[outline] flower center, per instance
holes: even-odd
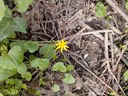
[[[61,43],[60,46],[62,48],[64,48],[65,44],[63,43]]]

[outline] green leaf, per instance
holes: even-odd
[[[3,44],[0,48],[1,55],[6,55],[8,51],[7,47],[4,45]]]
[[[11,89],[6,89],[3,91],[7,93],[6,94],[10,95],[14,95],[18,94],[18,90],[14,88],[9,88]]]
[[[15,46],[18,46],[23,50],[24,54],[27,50],[25,47],[25,45],[26,41],[24,40],[18,40],[15,42],[11,42],[10,45],[11,48]]]
[[[24,82],[21,87],[22,88],[26,90],[27,90],[27,86]]]
[[[2,21],[0,23],[0,41],[3,41],[1,40],[8,38],[6,37],[13,38],[15,37],[15,33],[13,28],[12,27],[13,23],[13,19],[11,18],[9,18],[3,17]]]
[[[1,69],[0,74],[0,81],[1,81],[17,73],[16,72],[16,71],[19,66],[23,61],[23,53],[20,47],[16,46],[12,48],[11,48],[9,52],[8,53],[8,54],[1,56],[0,57],[0,71]]]
[[[3,55],[5,56],[1,56],[0,59],[0,67],[4,69],[11,69],[9,70],[13,69],[16,69],[18,66],[18,64],[13,62],[13,60],[7,55]]]
[[[44,85],[45,84],[44,77],[40,77],[39,82],[39,86],[42,85]]]
[[[74,66],[72,65],[68,65],[67,67],[67,71],[72,71],[74,68]]]
[[[25,48],[29,50],[30,53],[33,53],[38,50],[39,46],[38,42],[32,41],[27,41],[25,44]]]
[[[12,26],[15,31],[23,33],[27,33],[26,30],[27,27],[25,26],[27,25],[26,22],[23,18],[20,17],[16,17],[12,20],[14,20],[14,24]]]
[[[24,78],[28,81],[30,81],[32,78],[32,74],[30,72],[26,72],[26,74],[24,74],[23,73],[22,78]]]
[[[18,12],[22,13],[27,11],[26,10],[30,7],[28,6],[31,5],[33,1],[34,0],[14,0],[18,7],[18,9],[17,7]]]
[[[95,12],[96,12],[96,16],[100,17],[101,18],[108,16],[107,15],[107,10],[106,12],[107,7],[105,6],[104,5],[102,2],[98,2],[96,5]]]
[[[12,12],[6,5],[5,9],[6,8],[5,12],[4,17],[9,18],[14,18],[12,16]]]
[[[127,0],[125,4],[125,7],[128,12],[128,0]]]
[[[64,77],[63,82],[65,82],[67,84],[71,84],[75,83],[75,79],[74,78],[71,74],[67,73],[65,75],[65,79]]]
[[[37,96],[41,96],[41,93],[38,89],[35,94]]]
[[[128,69],[123,75],[125,81],[127,81],[128,79]]]
[[[21,64],[22,63],[24,58],[22,49],[18,46],[16,46],[12,48],[8,53],[8,54],[13,61],[13,62],[18,63],[17,65]]]
[[[58,92],[60,89],[60,87],[56,84],[54,84],[52,88],[53,92]]]
[[[63,62],[58,62],[56,63],[52,66],[52,70],[55,71],[66,72],[67,70],[67,69]]]
[[[39,52],[42,56],[43,54],[45,58],[51,59],[56,57],[56,54],[55,45],[49,44],[45,44],[44,46],[39,49]]]
[[[4,55],[0,57],[0,67],[4,69],[15,69],[22,63],[23,59],[23,53],[20,47],[16,46],[11,49],[10,50],[7,55]]]
[[[21,87],[22,83],[22,81],[18,79],[14,79],[10,78],[11,79],[6,80],[6,84],[14,85],[16,87],[14,88],[18,88]]]
[[[27,68],[25,64],[22,64],[18,67],[17,72],[20,73],[22,75],[26,74],[27,70]]]
[[[33,60],[32,60],[30,64],[31,64],[32,67],[39,67],[39,69],[43,71],[47,69],[49,66],[49,60],[47,59],[43,59],[37,58]]]
[[[0,82],[5,80],[11,76],[14,76],[12,75],[16,74],[16,69],[11,70],[7,69],[2,69],[0,66],[0,71],[1,69],[0,74]]]
[[[0,95],[0,96],[4,96],[1,92]]]
[[[5,6],[3,0],[0,0],[0,22],[4,16],[5,10]]]
[[[11,10],[7,7],[6,6],[5,15],[2,19],[0,23],[0,41],[2,41],[4,39],[9,38],[7,37],[11,38],[15,38],[15,33],[13,27],[12,29],[13,22],[14,24],[13,18],[11,12]]]
[[[1,40],[8,38],[6,37],[13,38],[15,37],[15,33],[13,28],[12,27],[13,23],[14,23],[11,11],[8,7],[4,7],[6,8],[4,17],[2,19],[0,22],[0,41],[3,41]]]

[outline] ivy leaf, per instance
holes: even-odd
[[[98,2],[96,5],[95,12],[96,12],[96,16],[100,17],[101,18],[108,16],[107,15],[107,10],[106,12],[107,7],[105,6],[104,5],[102,2]]]
[[[31,64],[32,67],[39,67],[39,69],[43,71],[47,69],[49,66],[49,60],[47,59],[43,59],[37,58],[33,60],[32,60],[30,64]]]
[[[0,22],[4,16],[5,10],[5,6],[3,0],[0,0]]]
[[[5,15],[2,19],[0,23],[0,41],[1,41],[6,38],[8,37],[11,38],[15,38],[15,33],[13,28],[12,27],[12,26],[14,22],[12,17],[11,10],[7,7],[6,6]]]
[[[0,67],[4,69],[15,69],[22,63],[23,59],[23,53],[20,47],[16,46],[12,48],[11,48],[7,55],[4,55],[0,57]]]
[[[17,72],[20,73],[22,75],[26,74],[27,70],[27,68],[25,64],[22,64],[18,67]]]
[[[67,69],[63,62],[58,62],[56,63],[52,66],[52,70],[55,71],[66,72],[67,70]]]
[[[125,81],[127,81],[128,79],[128,69],[123,75]]]
[[[65,79],[64,77],[63,82],[65,82],[67,84],[71,84],[75,83],[75,79],[74,78],[71,74],[67,73],[65,75]]]
[[[39,46],[38,42],[32,41],[27,41],[25,44],[25,48],[29,50],[30,53],[33,53],[38,50]]]
[[[4,15],[4,17],[9,18],[14,18],[12,16],[12,12],[6,5],[5,9],[6,8]]]
[[[27,33],[26,30],[26,25],[27,25],[25,20],[23,18],[19,17],[16,17],[12,20],[14,20],[14,22],[13,26],[12,26],[14,30],[18,32]]]
[[[30,72],[26,72],[26,74],[24,74],[23,73],[22,78],[24,78],[28,81],[30,81],[32,78],[32,74]]]
[[[30,7],[28,6],[31,5],[33,1],[34,0],[14,0],[18,7],[18,9],[17,7],[18,12],[22,13],[27,11],[26,10]]]
[[[68,65],[67,67],[67,71],[72,71],[74,68],[74,66],[72,65]]]
[[[39,49],[39,52],[42,56],[43,54],[45,58],[51,59],[56,57],[56,53],[55,46],[51,44],[45,44],[44,46]]]
[[[14,38],[15,37],[15,33],[13,28],[12,27],[13,23],[13,19],[11,18],[9,18],[3,17],[2,21],[0,23],[0,41],[1,41],[6,38],[9,37],[10,38]]]
[[[16,71],[19,66],[23,61],[23,53],[20,47],[16,46],[12,48],[11,48],[9,52],[8,53],[8,54],[0,56],[0,71],[1,69],[0,74],[0,81],[7,79],[9,77],[14,75],[15,73],[16,75]]]
[[[8,54],[13,61],[18,63],[18,65],[22,63],[24,58],[22,49],[18,46],[16,46],[12,48],[8,53]]]
[[[60,87],[56,84],[54,84],[52,88],[53,92],[58,92],[60,89]]]

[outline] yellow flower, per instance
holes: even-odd
[[[56,50],[60,49],[60,50],[62,53],[64,49],[66,52],[69,47],[67,46],[67,42],[63,40],[59,41],[58,40],[56,44],[55,45],[57,46]]]

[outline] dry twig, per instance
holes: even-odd
[[[126,13],[115,3],[117,1],[113,0],[106,0],[107,3],[119,13],[128,23],[128,17]]]

